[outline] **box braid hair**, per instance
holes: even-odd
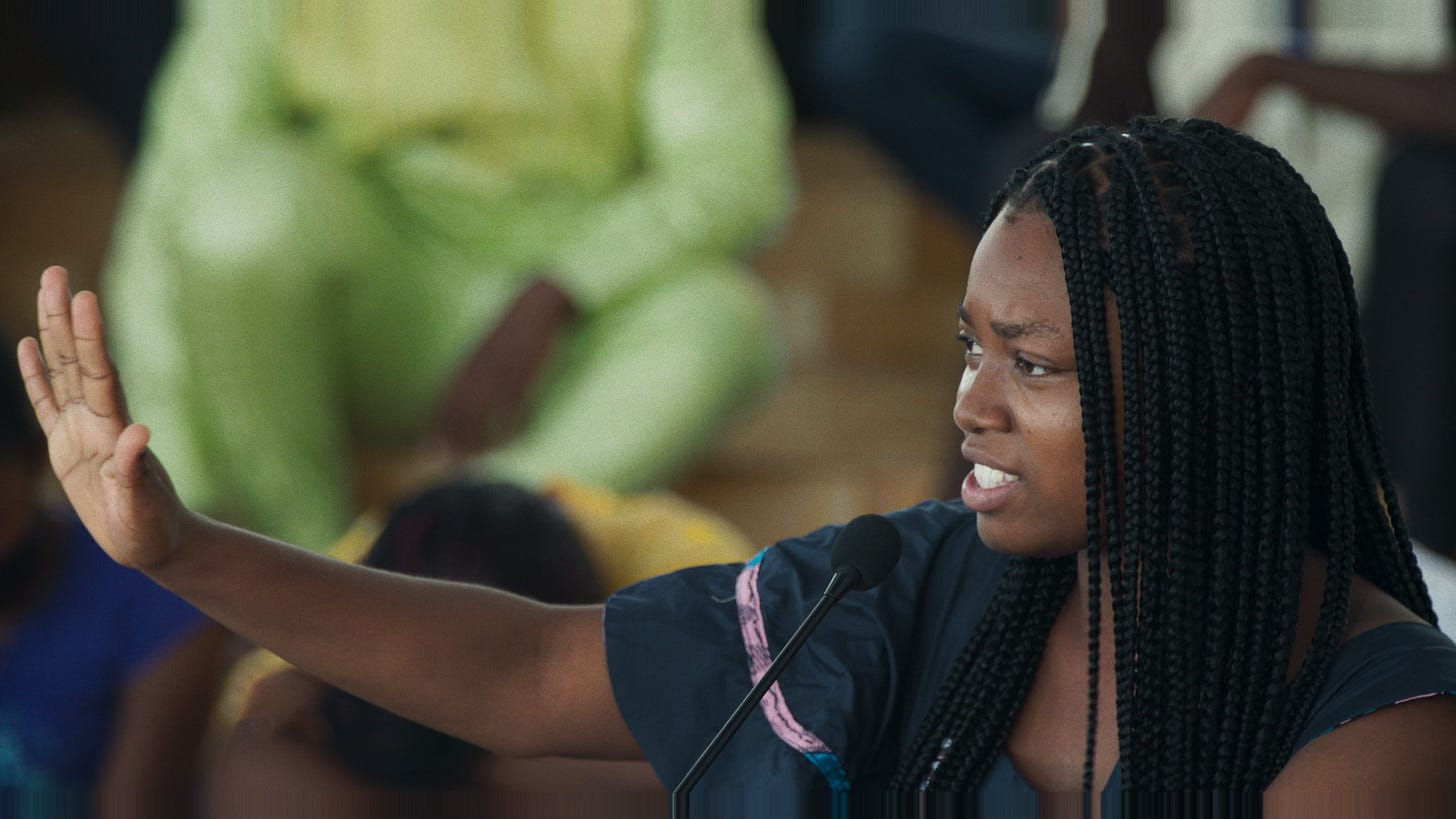
[[[1216,122],[1139,119],[1122,129],[1097,126],[1080,130],[1050,146],[1014,175],[992,202],[991,213],[1037,210],[1051,218],[1062,253],[1071,308],[1086,455],[1089,603],[1089,720],[1083,781],[1084,807],[1091,798],[1098,690],[1100,565],[1105,554],[1111,585],[1119,742],[1127,812],[1258,813],[1258,796],[1288,761],[1345,629],[1352,574],[1359,573],[1429,622],[1436,622],[1395,498],[1372,407],[1349,262],[1315,194],[1278,152]],[[1001,749],[1036,671],[1049,628],[1075,581],[1076,559],[1013,558],[987,615],[970,637],[890,785],[900,794],[974,793]],[[1305,551],[1313,545],[1329,558],[1314,638],[1293,677],[1289,678]],[[1123,435],[1117,439],[1108,333],[1109,299],[1115,302],[1121,342]]]

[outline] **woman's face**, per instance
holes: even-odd
[[[964,436],[962,454],[974,465],[962,485],[962,499],[977,515],[978,530],[987,544],[1000,551],[1022,555],[1057,556],[1081,550],[1086,544],[1085,444],[1083,438],[1070,309],[1061,254],[1052,221],[1037,208],[1027,207],[1009,217],[1004,210],[990,226],[974,254],[961,313],[960,333],[966,345],[966,360],[953,415]]]

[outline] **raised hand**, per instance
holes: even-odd
[[[51,464],[78,516],[105,550],[120,563],[145,570],[160,566],[177,548],[179,530],[188,515],[161,466],[147,448],[150,432],[146,426],[130,422],[121,387],[104,341],[102,318],[96,295],[85,291],[71,297],[64,268],[50,267],[43,273],[37,306],[40,341],[25,337],[16,351],[28,394],[48,442]]]

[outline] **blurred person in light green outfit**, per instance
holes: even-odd
[[[103,283],[114,315],[113,341],[135,414],[154,420],[155,444],[184,498],[221,517],[320,550],[328,547],[354,515],[351,457],[361,450],[422,452],[496,479],[537,487],[558,476],[630,492],[659,483],[703,449],[730,414],[770,383],[778,365],[768,297],[741,259],[783,216],[790,201],[787,106],[750,1],[614,0],[610,2],[453,2],[196,0],[189,5],[152,97],[148,126]]]

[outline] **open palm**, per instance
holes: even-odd
[[[125,565],[146,569],[158,565],[174,552],[179,527],[186,513],[159,463],[147,450],[150,433],[144,425],[132,423],[125,408],[121,387],[104,340],[100,307],[94,294],[86,291],[70,296],[65,269],[53,266],[43,273],[37,308],[41,342],[26,337],[16,351],[26,388],[48,442],[50,460],[63,489],[84,524],[112,558]]]

